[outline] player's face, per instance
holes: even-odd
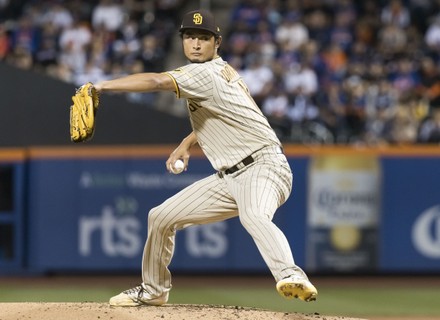
[[[200,63],[212,60],[216,56],[217,52],[217,46],[216,41],[214,35],[210,32],[201,30],[193,29],[189,29],[184,32],[182,37],[184,53],[188,60],[189,60],[193,63]]]

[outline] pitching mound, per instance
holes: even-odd
[[[114,308],[105,303],[0,303],[0,320],[69,320],[143,320],[147,319],[186,320],[229,320],[233,319],[244,320],[274,320],[279,319],[290,320],[362,320],[353,318],[341,317],[332,317],[313,314],[309,315],[294,313],[275,312],[250,308],[219,306],[197,305],[177,305],[171,304],[159,307],[144,307]]]

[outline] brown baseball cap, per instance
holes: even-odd
[[[179,32],[183,32],[187,29],[199,29],[208,31],[212,33],[217,36],[221,35],[220,34],[220,28],[216,25],[215,18],[210,11],[202,9],[191,11],[184,15],[181,26],[180,27]]]

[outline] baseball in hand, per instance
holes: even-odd
[[[184,169],[184,162],[182,160],[178,159],[171,168],[172,173],[176,174],[180,174]]]

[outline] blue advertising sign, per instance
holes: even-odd
[[[439,272],[440,268],[440,158],[415,158],[389,157],[381,160],[385,174],[383,184],[383,203],[381,227],[381,270],[386,271],[398,271],[407,272],[416,271]]]
[[[371,157],[353,158],[298,156],[287,157],[294,173],[293,191],[289,199],[276,213],[274,221],[285,234],[291,246],[296,263],[311,272],[440,272],[440,157],[404,156],[385,156],[376,154]],[[170,174],[165,169],[165,157],[103,158],[72,158],[29,159],[27,170],[27,190],[26,237],[28,244],[26,252],[27,264],[32,271],[140,271],[142,253],[147,234],[148,211],[191,183],[215,172],[205,158],[192,157],[189,170],[179,175]],[[241,225],[238,217],[220,223],[189,227],[177,232],[175,254],[170,267],[171,271],[269,272],[252,239]]]
[[[29,265],[32,269],[41,271],[92,270],[140,270],[143,247],[147,233],[147,216],[150,209],[158,205],[170,196],[191,183],[214,172],[207,160],[192,158],[189,170],[181,175],[170,174],[165,169],[165,158],[156,159],[55,159],[38,159],[30,161],[29,224],[30,239],[29,252]],[[232,271],[236,270],[259,271],[268,271],[266,266],[250,236],[246,232],[236,217],[227,221],[201,226],[193,226],[177,233],[175,254],[169,269],[175,270]],[[289,240],[293,241],[300,257],[302,252],[304,233],[304,212],[301,207],[302,202],[296,199],[280,208],[274,220],[289,235]],[[292,209],[299,206],[300,210]]]

